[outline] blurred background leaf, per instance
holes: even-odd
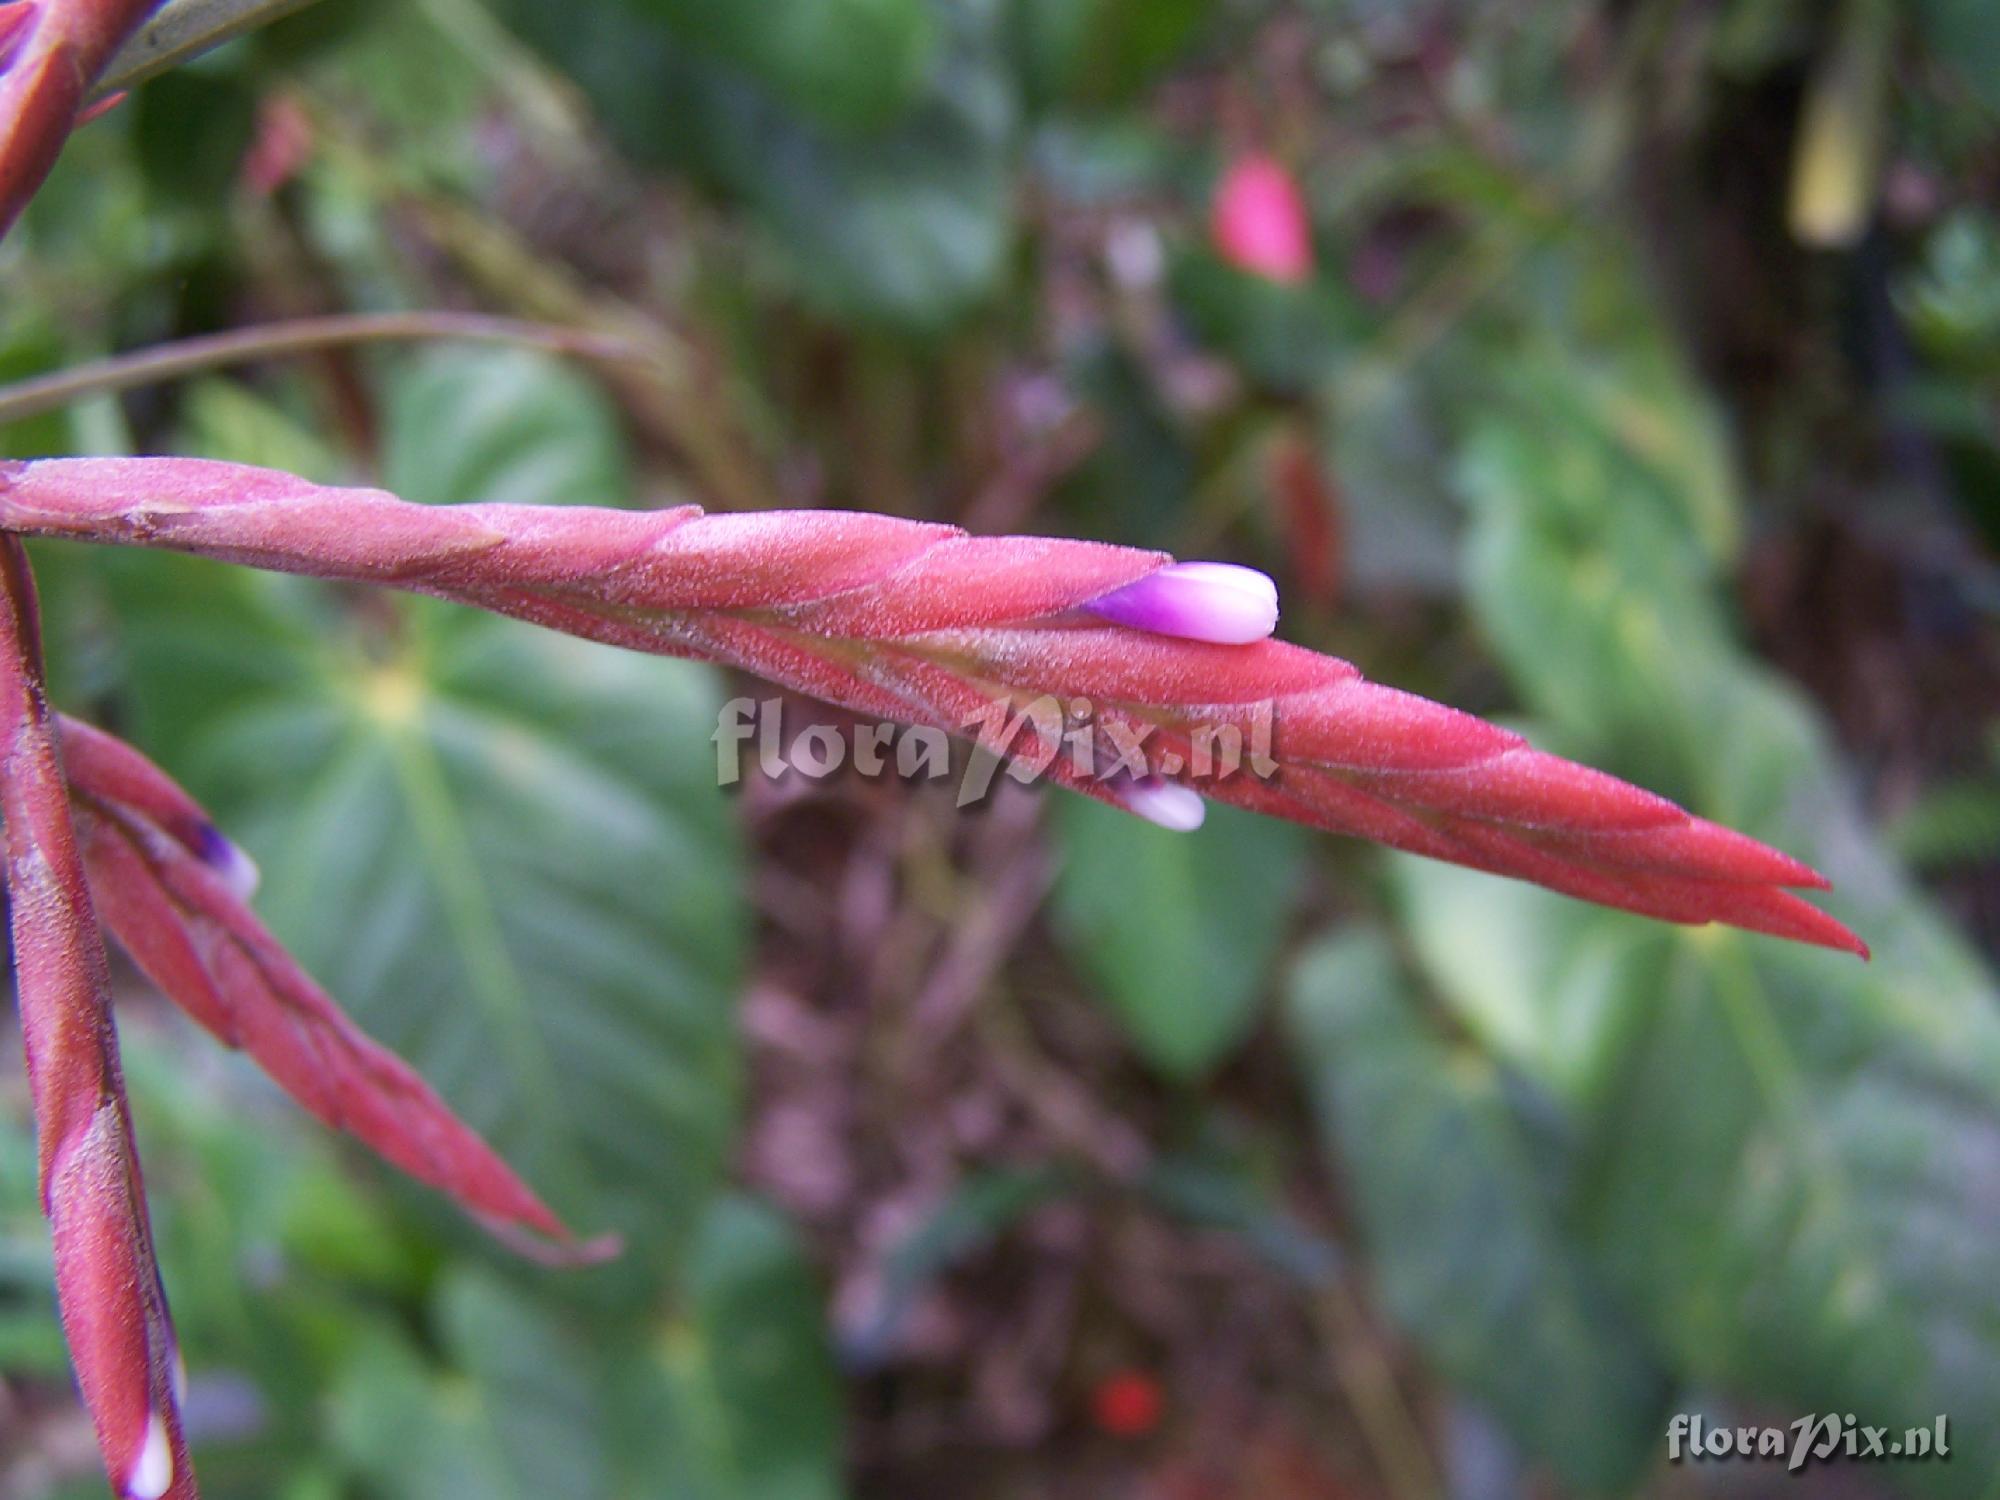
[[[1495,1410],[1528,1450],[1547,1458],[1566,1481],[1590,1492],[1613,1492],[1629,1485],[1650,1457],[1665,1411],[1668,1381],[1649,1348],[1577,1247],[1563,1190],[1566,1144],[1537,1138],[1494,1064],[1467,1049],[1451,1050],[1425,1026],[1419,1000],[1384,941],[1371,933],[1329,940],[1303,958],[1293,980],[1291,1013],[1309,1089],[1360,1201],[1361,1227],[1389,1308],[1458,1386]]]
[[[1193,1080],[1215,1066],[1252,1028],[1285,925],[1306,842],[1302,829],[1214,805],[1202,827],[1191,834],[1176,834],[1092,800],[1068,796],[1055,809],[1062,867],[1054,894],[1055,914],[1080,960],[1097,980],[1135,1047],[1153,1064],[1170,1075]]]

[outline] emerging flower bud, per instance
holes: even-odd
[[[1270,637],[1278,616],[1277,589],[1271,577],[1257,570],[1230,564],[1197,562],[1170,565],[1084,605],[1088,612],[1113,623],[1162,635],[1226,645],[1247,644]]]
[[[230,893],[242,902],[248,903],[255,894],[261,879],[260,871],[250,856],[211,823],[203,827],[197,852],[202,861],[219,876]]]
[[[1192,832],[1201,826],[1205,818],[1205,802],[1199,794],[1187,787],[1155,777],[1121,783],[1116,790],[1117,798],[1125,808],[1140,817],[1175,832]]]
[[[1219,257],[1241,270],[1281,284],[1297,285],[1310,279],[1315,265],[1307,207],[1294,179],[1282,165],[1267,155],[1251,154],[1235,160],[1217,187],[1211,210],[1211,238]]]

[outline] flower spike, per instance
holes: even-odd
[[[0,465],[0,528],[167,548],[271,569],[394,586],[456,600],[614,645],[729,664],[858,713],[964,732],[1002,705],[1086,699],[1099,729],[1147,747],[1165,783],[1290,820],[1532,882],[1584,899],[1683,924],[1717,922],[1866,955],[1865,945],[1837,921],[1783,888],[1825,886],[1809,866],[1626,783],[1535,749],[1519,735],[1418,697],[1366,681],[1352,664],[1268,639],[1223,643],[1105,619],[1106,600],[1146,601],[1136,617],[1155,627],[1189,575],[1160,553],[1044,537],[969,537],[954,528],[872,515],[817,511],[707,516],[694,507],[648,513],[574,507],[410,505],[378,490],[325,488],[283,473],[212,461],[164,458],[55,460]],[[1249,743],[1273,728],[1271,775],[1193,776],[1218,733]],[[1054,780],[1122,806],[1121,782],[1075,769],[1035,715],[1024,713]],[[1199,595],[1216,575],[1193,573]]]

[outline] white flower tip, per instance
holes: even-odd
[[[149,1417],[144,1439],[139,1452],[125,1481],[124,1492],[132,1500],[160,1500],[172,1483],[174,1468],[171,1444],[166,1424],[160,1413],[154,1411]]]
[[[1245,645],[1269,637],[1279,614],[1276,583],[1267,575],[1249,567],[1213,562],[1176,563],[1090,602],[1085,608],[1100,617],[1141,630],[1218,644]]]
[[[1224,643],[1239,644],[1264,639],[1273,632],[1280,612],[1276,582],[1263,571],[1235,564],[1198,562],[1174,565],[1165,571],[1180,585],[1197,591],[1212,629],[1204,638]]]
[[[1201,827],[1205,818],[1205,801],[1198,793],[1182,785],[1154,778],[1122,785],[1117,792],[1120,801],[1129,811],[1153,823],[1176,832],[1191,832]]]

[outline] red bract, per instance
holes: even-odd
[[[64,719],[62,737],[82,852],[99,915],[112,936],[164,993],[225,1044],[246,1050],[301,1106],[332,1127],[349,1131],[415,1178],[440,1188],[499,1229],[517,1225],[555,1240],[544,1259],[594,1258],[606,1245],[576,1246],[552,1212],[407,1065],[364,1035],[249,911],[242,875],[249,863],[178,786],[130,746],[88,726]]]
[[[1211,211],[1211,235],[1217,253],[1226,261],[1244,271],[1283,284],[1301,284],[1310,278],[1315,265],[1308,211],[1297,184],[1283,165],[1263,154],[1241,156],[1230,165],[1216,188]]]
[[[728,663],[863,714],[961,731],[995,724],[994,706],[1087,700],[1099,727],[1144,739],[1154,757],[1197,766],[1200,736],[1228,726],[1250,740],[1264,715],[1275,725],[1276,776],[1205,780],[1198,790],[1221,801],[1539,884],[1567,894],[1679,923],[1717,922],[1865,954],[1851,931],[1781,887],[1826,885],[1804,864],[1609,776],[1536,750],[1519,736],[1441,705],[1365,681],[1350,663],[1273,641],[1234,645],[1151,634],[1096,617],[1090,605],[1171,565],[1160,553],[1049,538],[970,537],[948,527],[863,514],[807,512],[709,516],[692,507],[649,513],[570,507],[409,505],[379,491],[323,488],[271,470],[188,459],[72,459],[0,468],[0,528],[162,547],[279,570],[394,585],[472,604],[619,646]],[[1054,742],[1064,727],[1029,716],[1012,722],[1055,780],[1116,803],[1120,784],[1075,770]]]
[[[93,81],[159,0],[16,0],[0,6],[0,234],[4,234],[56,161],[67,135],[77,124]]]
[[[109,1010],[105,956],[75,839],[57,740],[45,699],[32,580],[18,538],[0,536],[0,702],[6,717],[5,759],[0,759],[0,812],[4,812],[19,1011],[39,1134],[40,1183],[44,1212],[51,1222],[59,1300],[72,1358],[109,1475],[119,1494],[141,1500],[196,1494],[178,1412],[179,1359],[158,1274]]]

